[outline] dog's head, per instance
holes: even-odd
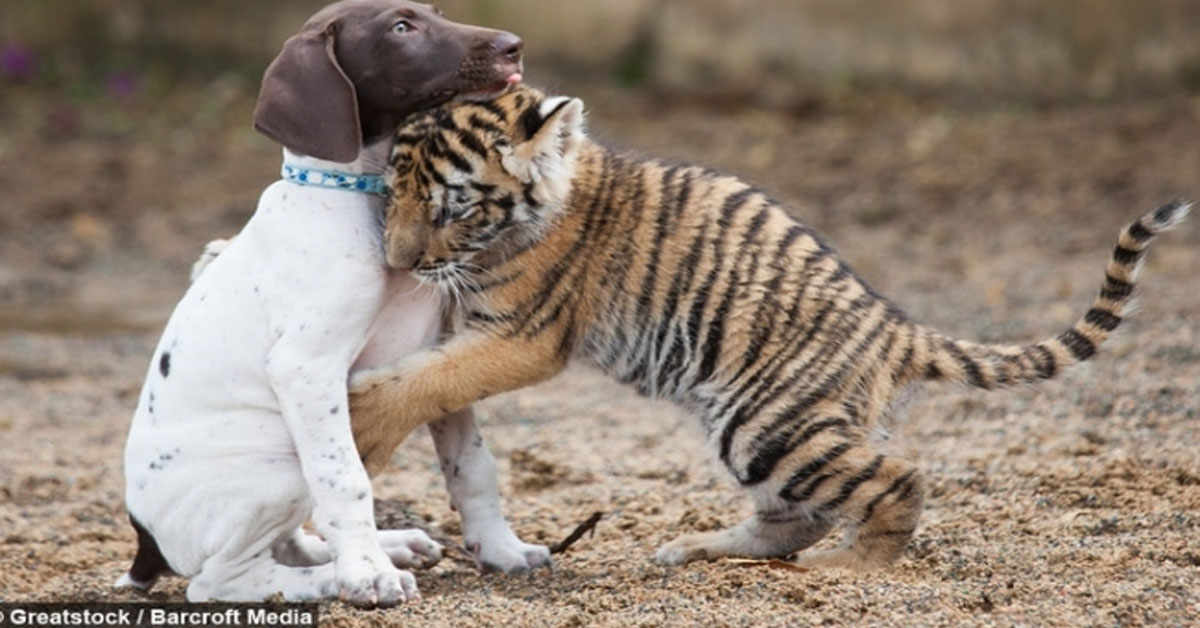
[[[300,33],[289,39],[265,73],[254,117],[255,129],[294,151],[326,160],[348,162],[355,159],[364,143],[392,132],[399,120],[409,114],[456,98],[494,93],[521,79],[522,40],[511,33],[452,22],[430,5],[398,0],[343,0],[321,10],[306,23]]]

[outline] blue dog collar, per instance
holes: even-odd
[[[284,164],[280,173],[284,180],[301,185],[318,187],[383,196],[387,196],[387,186],[383,177],[379,175],[366,175],[307,168]]]

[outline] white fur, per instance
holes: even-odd
[[[535,199],[542,205],[557,205],[562,203],[568,195],[575,175],[576,153],[585,138],[584,131],[584,105],[581,99],[564,97],[551,97],[542,102],[539,112],[544,116],[554,112],[534,137],[514,148],[502,149],[502,165],[508,173],[522,181],[529,181],[535,184],[533,192]]]
[[[433,290],[421,288],[409,274],[387,272],[380,237],[383,199],[353,192],[301,186],[280,180],[264,190],[257,211],[236,239],[211,243],[195,272],[195,280],[176,308],[156,349],[131,427],[125,455],[127,508],[155,539],[173,571],[190,579],[188,600],[260,600],[279,592],[288,600],[338,597],[362,605],[391,605],[418,595],[412,574],[396,568],[422,566],[440,558],[440,547],[420,531],[377,531],[374,524],[372,489],[350,433],[346,380],[349,372],[391,363],[432,343],[438,336],[443,304]],[[481,562],[508,572],[548,563],[547,548],[522,544],[501,516],[491,460],[469,412],[442,419],[432,431],[443,464],[461,472],[446,475],[451,498],[462,514],[464,531]],[[334,164],[285,152],[286,161],[299,166],[376,173],[389,150],[385,142],[366,148],[354,164]],[[307,520],[322,538],[302,533]],[[119,584],[147,587],[126,575]]]

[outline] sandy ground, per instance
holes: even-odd
[[[895,567],[874,573],[805,572],[720,562],[665,569],[651,562],[655,547],[681,533],[734,524],[749,508],[712,462],[693,423],[671,407],[643,400],[591,371],[576,368],[549,384],[487,400],[480,410],[488,442],[500,461],[500,483],[511,522],[522,537],[550,544],[596,510],[606,514],[594,533],[557,559],[555,570],[526,576],[482,575],[455,553],[418,577],[424,599],[395,610],[367,613],[331,603],[322,608],[326,625],[690,626],[695,625],[1195,625],[1200,612],[1200,310],[1200,220],[1157,242],[1147,264],[1139,313],[1094,361],[1047,385],[997,395],[932,387],[916,397],[896,424],[889,446],[920,463],[930,490],[918,537]],[[133,557],[133,537],[123,511],[121,454],[126,428],[159,328],[186,284],[186,269],[207,239],[235,231],[278,166],[276,150],[244,129],[248,103],[235,97],[206,114],[212,89],[137,115],[145,132],[58,137],[38,124],[45,102],[9,100],[0,149],[0,564],[0,600],[142,600],[143,595],[109,588]],[[831,238],[860,272],[917,318],[968,338],[1031,340],[1057,331],[1085,309],[1097,287],[1110,245],[1122,223],[1165,200],[1200,193],[1200,99],[1023,110],[953,110],[884,95],[788,115],[753,111],[712,111],[677,103],[660,116],[649,102],[617,95],[590,98],[594,134],[612,143],[737,171],[765,185]],[[419,432],[375,483],[385,523],[406,517],[455,542],[459,538],[427,437]],[[181,600],[184,582],[162,581],[148,599]],[[56,186],[27,185],[46,172],[73,173]]]

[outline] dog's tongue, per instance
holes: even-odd
[[[519,72],[514,72],[505,79],[506,84],[510,86],[514,86],[522,82],[524,76]]]

